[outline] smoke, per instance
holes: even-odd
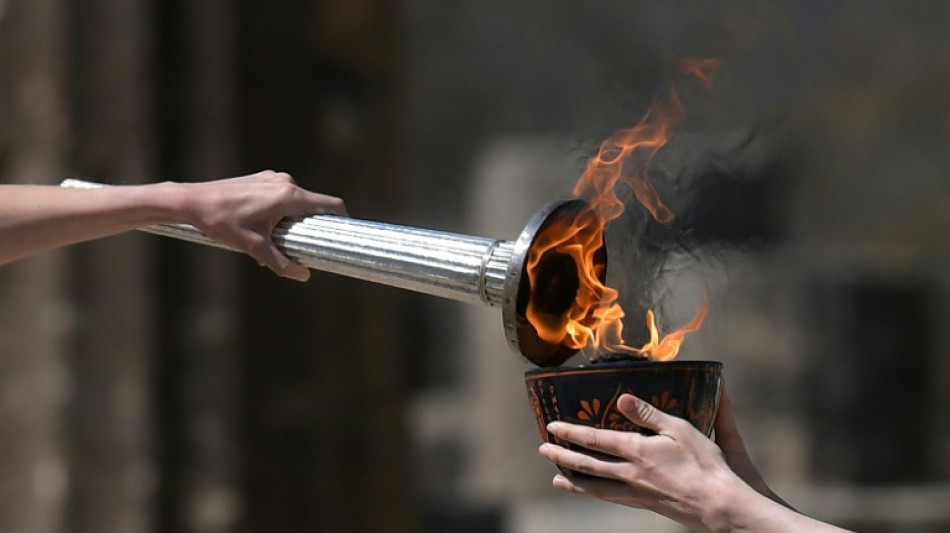
[[[677,61],[681,71],[696,74],[706,91],[685,90],[684,106],[687,118],[693,106],[699,109],[698,116],[678,125],[670,141],[658,151],[650,163],[647,178],[659,194],[661,200],[676,216],[671,222],[662,224],[654,220],[625,186],[616,191],[626,208],[623,215],[609,225],[607,233],[609,256],[607,284],[619,290],[621,305],[626,312],[624,323],[624,340],[631,346],[643,345],[649,334],[643,324],[647,309],[657,312],[661,333],[677,329],[690,320],[699,308],[711,302],[728,287],[728,260],[737,254],[767,246],[779,233],[773,220],[777,211],[775,199],[782,182],[777,147],[782,146],[787,135],[787,121],[782,114],[764,112],[753,118],[746,107],[742,114],[750,118],[747,122],[716,120],[717,108],[703,104],[718,97],[708,91],[715,88],[716,80],[711,75],[723,65],[722,59],[704,61],[712,68],[708,71],[698,70],[696,61]],[[676,98],[677,92],[669,89],[669,94]]]
[[[717,297],[727,290],[729,282],[729,262],[741,255],[771,246],[781,233],[777,222],[783,179],[776,148],[783,133],[782,121],[767,124],[763,122],[725,134],[695,132],[676,134],[652,162],[649,176],[664,202],[677,217],[669,224],[658,224],[626,190],[620,193],[627,208],[623,216],[608,227],[607,235],[609,255],[608,285],[618,289],[626,315],[624,329],[626,343],[636,346],[645,341],[644,316],[648,308],[656,311],[661,332],[667,332],[685,325],[705,302],[715,304]]]
[[[711,85],[685,82],[675,69],[655,67],[656,78],[642,80],[660,96],[675,82],[686,116],[651,162],[648,176],[662,200],[677,217],[668,226],[655,223],[624,187],[618,189],[627,211],[608,228],[608,284],[620,290],[625,312],[625,341],[634,347],[645,339],[644,312],[656,309],[662,331],[671,331],[689,320],[707,294],[712,297],[715,317],[717,300],[730,289],[731,272],[742,259],[793,243],[807,243],[808,249],[826,251],[813,257],[794,256],[801,266],[841,254],[870,254],[878,264],[893,264],[901,258],[924,257],[946,250],[945,209],[950,192],[946,177],[950,159],[945,149],[950,113],[945,96],[950,87],[945,65],[950,57],[950,43],[937,21],[946,20],[950,4],[935,2],[916,4],[919,9],[909,10],[899,2],[876,1],[857,3],[747,1],[712,5],[683,2],[638,4],[640,39],[652,48],[658,66],[674,57],[717,57],[723,62]],[[633,113],[612,127],[622,128],[637,122],[640,114]],[[641,95],[627,106],[642,109],[650,102]]]

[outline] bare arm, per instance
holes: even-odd
[[[632,507],[652,510],[700,532],[724,532],[743,531],[772,533],[805,531],[819,533],[845,531],[800,514],[768,496],[774,496],[755,471],[763,494],[748,484],[730,467],[722,449],[682,419],[670,416],[631,395],[623,395],[618,401],[618,409],[635,424],[654,430],[656,435],[603,430],[557,422],[547,428],[559,438],[582,446],[599,454],[578,453],[547,442],[539,448],[542,455],[564,468],[594,476],[590,478],[555,476],[553,485],[562,490]]]
[[[166,223],[185,223],[194,225],[213,238],[243,251],[279,275],[303,281],[309,278],[309,270],[285,257],[271,241],[271,232],[283,218],[315,214],[347,214],[341,199],[300,189],[288,174],[267,171],[248,176],[201,183],[163,183],[84,190],[68,189],[52,186],[0,185],[0,265],[53,248],[113,235],[143,226]]]

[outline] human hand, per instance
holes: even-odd
[[[720,448],[683,419],[668,415],[632,395],[626,394],[618,399],[618,409],[635,424],[654,431],[656,435],[606,430],[558,422],[548,425],[548,431],[558,438],[581,446],[596,453],[570,450],[552,443],[544,443],[539,450],[542,455],[567,470],[587,474],[596,477],[556,476],[553,483],[556,488],[636,508],[649,509],[700,531],[718,530],[731,519],[731,506],[737,502],[757,498],[757,494],[733,472]]]
[[[183,184],[182,206],[184,218],[214,239],[246,253],[278,275],[301,281],[308,281],[310,270],[285,256],[274,244],[271,235],[281,219],[320,214],[347,215],[344,202],[339,198],[308,191],[297,186],[290,174],[267,170],[252,175],[215,181]]]

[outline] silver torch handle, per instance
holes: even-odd
[[[281,222],[274,230],[272,237],[276,245],[284,254],[309,268],[441,297],[471,303],[483,303],[494,307],[502,305],[505,278],[514,250],[514,242],[383,223],[330,215],[315,215]],[[186,224],[163,224],[139,228],[145,232],[234,251],[235,249],[212,239],[197,228]],[[109,185],[67,178],[60,186],[70,188],[101,188]]]

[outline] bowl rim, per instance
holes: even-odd
[[[598,374],[609,373],[626,370],[635,370],[665,368],[672,370],[698,367],[702,370],[720,373],[724,365],[722,361],[704,360],[682,360],[664,361],[642,360],[629,360],[625,361],[615,361],[600,363],[595,363],[549,368],[541,367],[529,369],[525,372],[525,378],[529,379],[578,374]]]

